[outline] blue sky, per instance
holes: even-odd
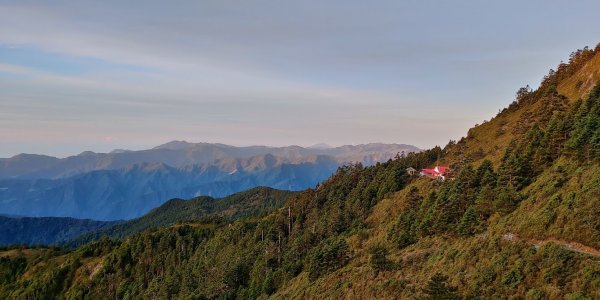
[[[67,156],[86,150],[102,152],[117,148],[142,149],[175,139],[193,141],[218,142],[236,145],[308,145],[324,142],[335,145],[375,142],[407,143],[426,148],[461,137],[474,124],[490,118],[512,101],[515,91],[526,84],[536,86],[548,70],[567,58],[571,51],[600,42],[599,1],[591,1],[422,1],[256,1],[52,1],[0,1],[0,157],[7,157],[23,152]]]

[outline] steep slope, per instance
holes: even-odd
[[[587,48],[573,52],[568,63],[559,65],[558,72],[566,68],[570,68],[573,70],[565,75],[558,84],[557,89],[560,95],[565,95],[568,99],[575,100],[584,98],[600,80],[600,58],[597,54],[600,49],[600,45],[597,45],[593,52]]]
[[[571,55],[583,59],[571,65],[561,66],[547,77],[537,91],[529,91],[491,121],[469,130],[469,135],[457,143],[452,142],[444,149],[441,161],[454,167],[456,178],[443,184],[420,178],[394,196],[377,203],[369,217],[365,231],[344,238],[350,246],[352,259],[337,271],[315,280],[299,275],[277,293],[273,298],[336,298],[354,295],[360,298],[412,298],[416,296],[443,297],[431,290],[432,285],[451,299],[463,296],[468,298],[595,299],[600,297],[600,183],[600,81],[596,81],[594,90],[586,88],[567,99],[553,89],[574,78],[593,78],[598,75],[600,52],[596,51]]]
[[[528,87],[519,89],[515,100],[490,121],[486,121],[470,129],[465,137],[458,141],[451,141],[449,147],[445,148],[445,156],[441,163],[448,164],[480,163],[485,159],[489,159],[496,165],[500,162],[505,150],[513,140],[522,138],[534,124],[547,124],[555,113],[563,111],[576,100],[585,98],[600,79],[600,47],[596,47],[596,51],[586,48],[571,53],[571,61],[567,64],[561,64],[546,76],[537,90],[533,91]],[[571,86],[572,82],[579,83],[577,89]]]
[[[318,299],[326,298],[389,299],[595,299],[600,298],[600,257],[566,247],[562,242],[576,242],[592,249],[598,249],[600,193],[597,174],[600,164],[600,84],[596,83],[590,93],[576,96],[585,100],[570,99],[559,93],[556,86],[590,68],[600,53],[593,51],[550,74],[536,91],[521,90],[515,102],[489,122],[474,128],[460,141],[369,167],[358,165],[343,167],[315,189],[307,190],[288,200],[284,207],[267,215],[225,223],[208,220],[177,225],[140,233],[118,241],[103,239],[70,252],[47,250],[45,257],[13,256],[2,261],[5,279],[0,286],[0,295],[8,298],[47,297],[149,299],[161,298]],[[433,166],[439,158],[454,168],[454,179],[443,182],[407,176],[405,168]]]

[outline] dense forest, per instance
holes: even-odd
[[[235,219],[227,218],[182,219],[138,232],[100,237],[75,249],[11,247],[0,252],[0,297],[10,299],[180,299],[332,298],[510,299],[600,299],[600,166],[600,47],[573,52],[570,60],[549,73],[536,91],[526,87],[519,90],[514,102],[492,119],[471,129],[463,139],[418,153],[400,154],[394,159],[368,167],[358,164],[342,167],[331,177],[315,188],[291,195],[279,206],[266,206]],[[448,164],[453,170],[453,178],[443,182],[406,174],[406,169],[429,167],[438,164]]]
[[[60,243],[60,245],[72,248],[105,236],[113,238],[123,238],[146,230],[169,226],[174,224],[194,221],[219,220],[233,220],[249,216],[257,216],[280,208],[291,197],[297,192],[279,190],[266,187],[258,187],[222,198],[214,198],[206,196],[197,197],[189,200],[177,199],[172,199],[142,217],[108,226],[98,230],[93,230],[74,238]]]

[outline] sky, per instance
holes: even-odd
[[[115,149],[144,149],[173,140],[196,142],[216,142],[237,145],[309,145],[324,142],[334,146],[375,142],[412,144],[425,149],[465,135],[469,127],[491,118],[513,100],[517,89],[528,84],[535,88],[545,74],[573,51],[600,42],[600,1],[584,1],[269,1],[6,1],[0,0],[0,157],[9,157],[19,153],[41,153],[62,157],[88,150],[106,152]]]

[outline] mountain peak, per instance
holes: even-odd
[[[320,143],[307,147],[310,149],[329,149],[334,148],[330,145],[325,143]]]
[[[178,140],[174,140],[167,143],[154,147],[153,149],[163,149],[176,150],[180,150],[193,146],[193,144],[183,140],[179,141]]]
[[[11,160],[29,160],[38,158],[53,159],[58,159],[56,158],[51,156],[40,154],[33,154],[25,153],[21,153],[6,159]]]
[[[115,149],[111,151],[110,154],[118,154],[122,153],[133,152],[132,150],[120,149]]]
[[[79,154],[77,155],[80,156],[86,156],[95,155],[96,153],[92,151],[84,151]]]

